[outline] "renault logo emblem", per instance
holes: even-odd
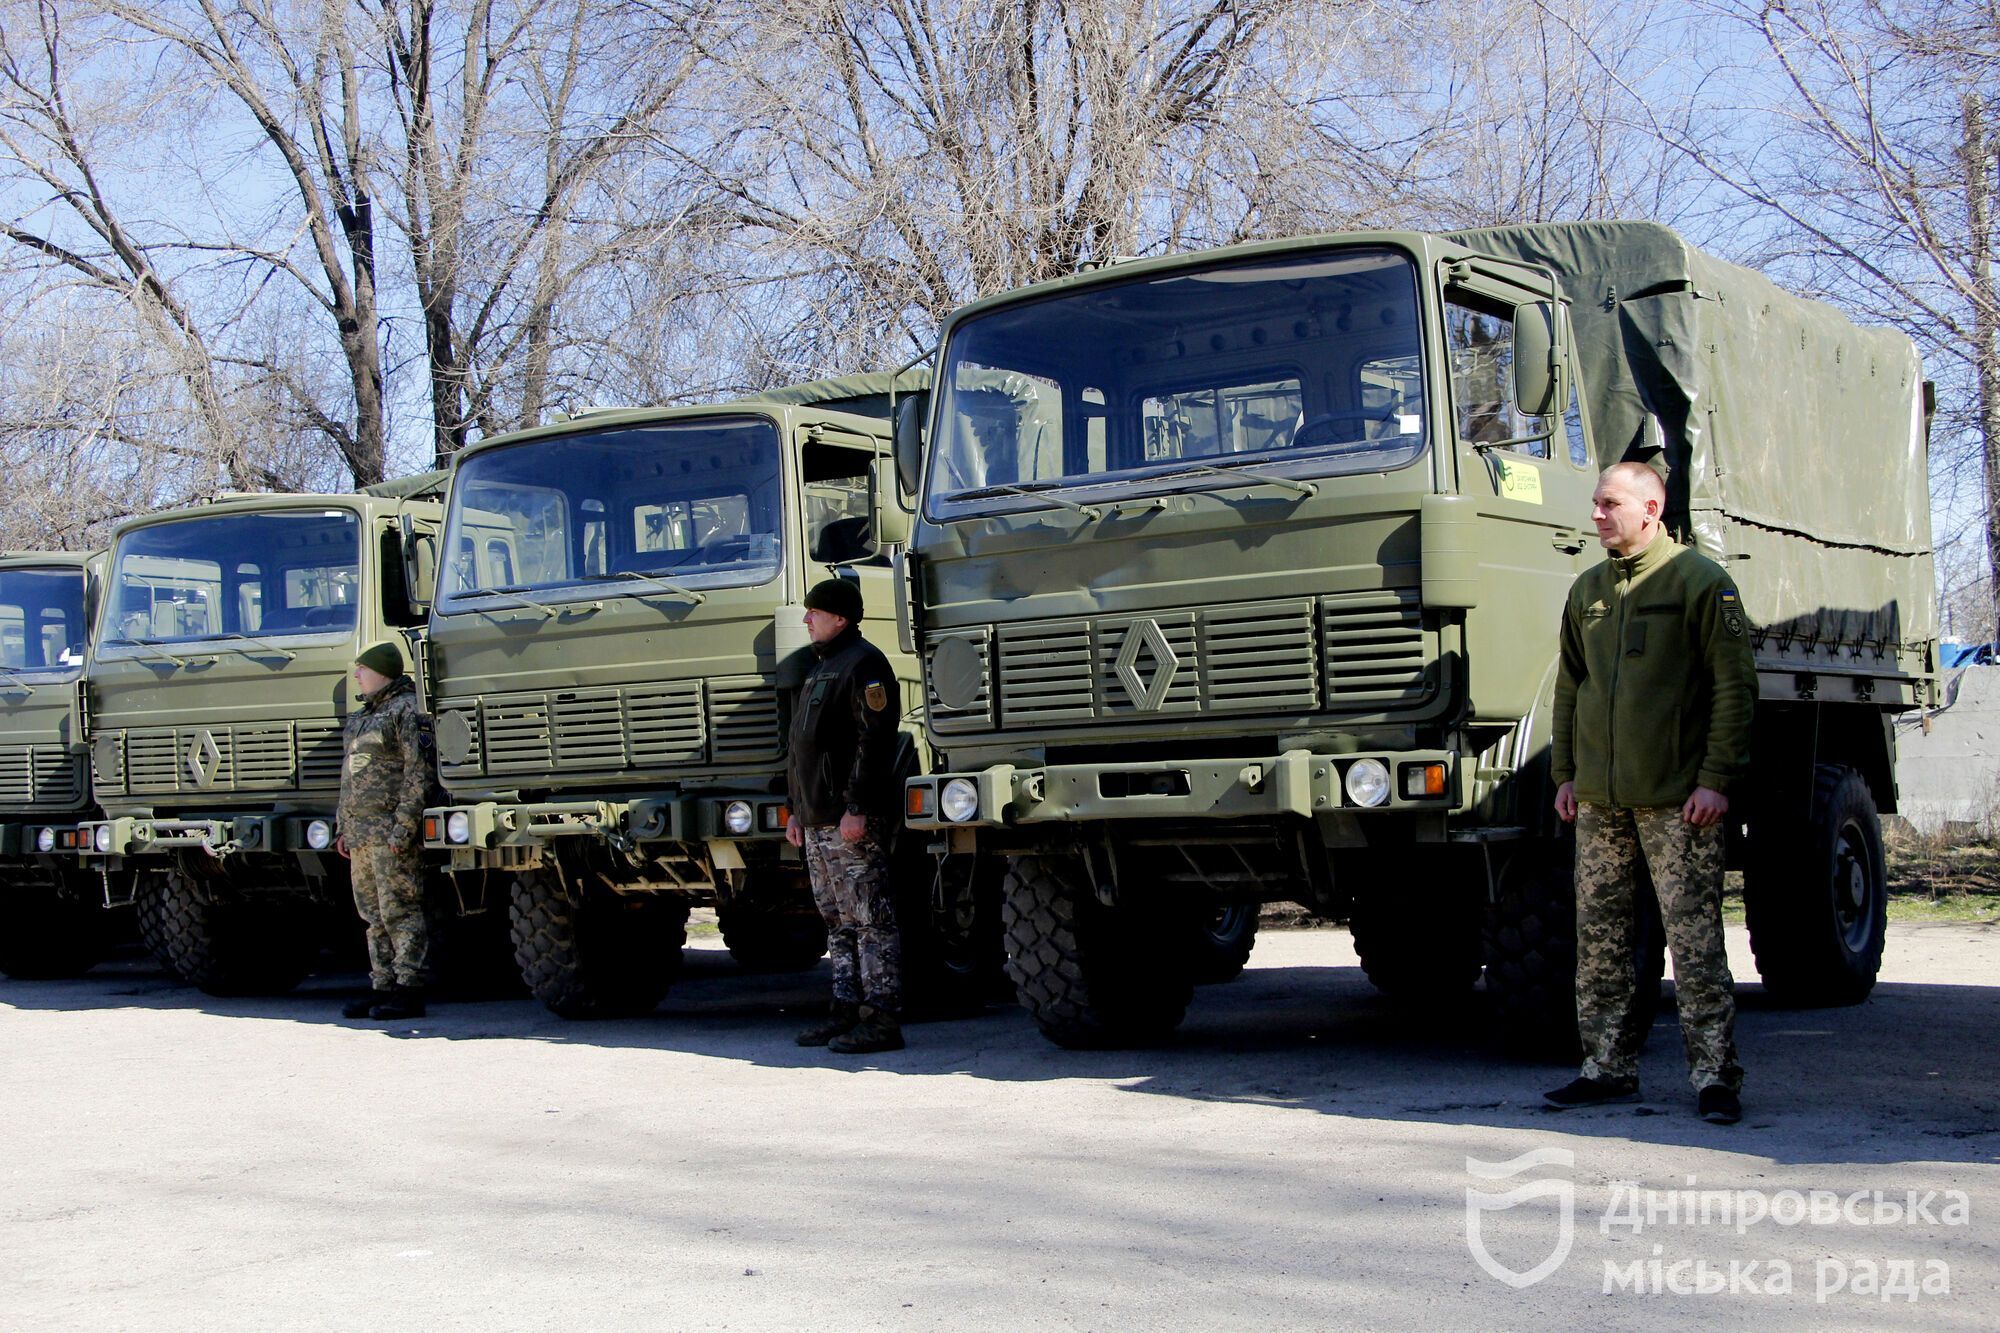
[[[202,729],[195,736],[189,747],[187,759],[187,768],[197,787],[203,789],[211,787],[219,774],[222,763],[222,755],[219,746],[212,733],[207,729]]]
[[[1155,711],[1161,706],[1178,671],[1179,661],[1156,622],[1148,619],[1134,622],[1128,629],[1115,663],[1115,670],[1125,687],[1134,707],[1142,711]]]

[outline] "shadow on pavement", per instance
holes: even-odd
[[[775,1068],[817,1068],[1010,1082],[1105,1079],[1137,1094],[1210,1102],[1254,1104],[1328,1116],[1551,1131],[1625,1141],[1735,1149],[1781,1162],[2000,1162],[2000,986],[1884,982],[1858,1007],[1810,1010],[1779,1008],[1756,983],[1739,984],[1739,1044],[1747,1070],[1745,1121],[1732,1129],[1705,1125],[1694,1116],[1671,1005],[1653,1029],[1643,1063],[1646,1103],[1556,1114],[1542,1110],[1539,1093],[1568,1079],[1570,1068],[1509,1061],[1494,1045],[1480,994],[1449,1014],[1424,1017],[1379,997],[1356,966],[1252,966],[1234,983],[1200,989],[1181,1029],[1160,1047],[1079,1053],[1055,1048],[1014,1008],[909,1025],[905,1051],[850,1060],[793,1045],[792,1032],[824,1011],[827,968],[779,975],[744,972],[719,947],[690,947],[681,979],[650,1018],[594,1022],[562,1021],[528,998],[440,1000],[428,1018],[403,1025],[341,1020],[338,1007],[366,985],[358,972],[324,972],[283,997],[223,999],[179,986],[135,948],[73,982],[0,982],[0,1005],[27,1011],[181,1008],[231,1018],[325,1024],[402,1040],[517,1040],[679,1053]]]

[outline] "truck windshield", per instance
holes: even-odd
[[[778,433],[767,419],[708,419],[612,429],[526,442],[479,453],[462,461],[451,490],[441,605],[490,593],[548,592],[547,601],[571,597],[646,596],[665,587],[692,589],[763,583],[778,575],[781,525]]]
[[[1260,257],[1090,288],[1000,309],[957,326],[944,353],[943,391],[928,486],[927,512],[940,519],[1037,505],[1037,492],[1178,490],[1231,484],[1230,467],[1289,477],[1386,470],[1408,464],[1423,453],[1425,409],[1415,266],[1407,256],[1380,248],[1341,248],[1287,257]]]
[[[105,615],[104,643],[169,643],[243,635],[264,636],[353,632],[360,600],[359,516],[343,509],[200,515],[128,531],[118,540]]]
[[[0,668],[10,672],[67,671],[80,667],[83,661],[85,578],[81,567],[17,568],[0,569]]]

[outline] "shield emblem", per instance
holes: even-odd
[[[888,697],[886,686],[880,682],[869,682],[865,687],[864,695],[867,707],[872,711],[880,712],[888,706]]]
[[[1570,1179],[1543,1175],[1501,1192],[1466,1189],[1466,1238],[1470,1253],[1483,1271],[1516,1290],[1535,1285],[1556,1271],[1566,1260],[1574,1242],[1574,1182]],[[1488,1248],[1482,1220],[1489,1213],[1510,1210],[1529,1200],[1551,1196],[1558,1201],[1559,1212],[1555,1244],[1547,1256],[1526,1271],[1517,1270],[1497,1259]],[[1564,1148],[1539,1148],[1498,1164],[1467,1157],[1466,1168],[1470,1174],[1489,1181],[1507,1181],[1537,1167],[1558,1166],[1573,1169],[1574,1153]]]

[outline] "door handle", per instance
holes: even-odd
[[[1582,551],[1585,546],[1585,538],[1580,532],[1573,530],[1560,530],[1552,534],[1551,540],[1553,548],[1567,553],[1574,554]]]

